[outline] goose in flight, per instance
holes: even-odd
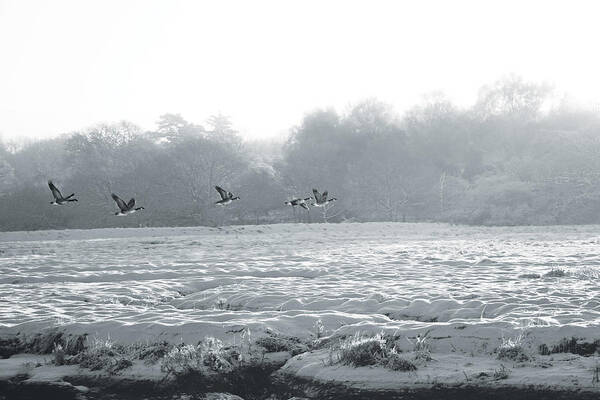
[[[55,200],[49,204],[56,205],[62,205],[68,202],[77,202],[78,200],[74,198],[71,198],[75,195],[74,193],[66,197],[63,197],[63,196],[59,190],[53,183],[51,180],[48,180],[48,185],[52,193]]]
[[[316,207],[323,207],[332,202],[338,200],[334,197],[330,199],[327,199],[328,194],[328,190],[324,191],[322,195],[315,189],[313,187],[313,192],[315,200],[316,201],[311,204],[312,205]]]
[[[241,198],[239,196],[235,196],[230,192],[225,191],[225,190],[218,186],[215,186],[215,188],[221,196],[221,200],[220,200],[214,203],[221,206],[224,206],[230,204],[233,200],[237,200]]]
[[[307,210],[309,210],[309,207],[307,203],[305,203],[311,199],[310,197],[306,198],[299,198],[293,199],[289,201],[287,201],[283,204],[289,205],[293,207],[298,206],[298,205]]]
[[[126,203],[119,197],[116,194],[112,193],[111,195],[113,199],[119,207],[120,211],[116,212],[115,215],[119,216],[123,216],[134,213],[135,212],[144,209],[144,207],[140,207],[134,208],[135,206],[135,199],[133,198],[127,203]]]

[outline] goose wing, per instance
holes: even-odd
[[[322,201],[325,202],[327,200],[328,192],[327,190],[323,192],[322,197]]]
[[[61,193],[58,189],[53,183],[53,182],[49,180],[48,183],[50,189],[52,193],[54,198],[57,200],[62,199],[63,197]]]
[[[127,211],[127,204],[119,197],[116,194],[112,193],[111,196],[116,203],[122,212]]]
[[[133,198],[132,197],[128,203],[127,202],[127,207],[128,209],[132,209],[135,205],[135,199]]]
[[[315,190],[313,187],[313,193],[316,201],[318,204],[321,200],[321,196],[319,192],[318,192],[316,188]]]
[[[233,199],[234,197],[233,193],[232,192],[228,192],[228,197],[229,199]]]
[[[228,198],[228,194],[225,190],[218,186],[215,186],[215,188],[218,192],[223,200],[227,200],[229,197]]]
[[[309,206],[305,203],[304,202],[299,204],[302,208],[303,208],[307,210],[309,210]]]

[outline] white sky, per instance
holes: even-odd
[[[219,112],[231,116],[236,127],[248,138],[264,138],[280,134],[299,122],[305,113],[319,107],[333,106],[342,112],[349,104],[371,96],[390,103],[400,112],[419,102],[424,94],[440,90],[461,106],[472,104],[480,87],[512,72],[530,80],[547,82],[585,102],[597,102],[600,92],[600,8],[591,1],[324,1],[174,1],[0,0],[0,133],[5,139],[53,136],[97,123],[126,119],[151,130],[161,113],[181,113],[188,121],[203,123],[209,115]]]

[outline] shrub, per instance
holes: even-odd
[[[563,269],[559,268],[551,268],[553,269],[544,275],[546,277],[564,277],[569,274]]]
[[[168,373],[166,374],[182,375],[201,370],[203,365],[201,356],[199,355],[197,346],[191,345],[183,345],[172,348],[161,361],[161,370]]]
[[[323,323],[321,319],[318,319],[313,325],[313,327],[315,331],[315,337],[317,340],[321,338],[324,334],[325,333],[325,329]]]
[[[414,361],[420,361],[431,360],[429,343],[423,338],[419,337],[415,346],[415,351],[409,356],[402,355],[395,345],[395,338],[391,336],[385,336],[381,333],[374,336],[366,336],[356,332],[356,334],[340,342],[337,348],[332,350],[329,355],[329,364],[340,363],[357,367],[373,365],[380,365],[395,371],[413,371],[417,370],[417,366]]]
[[[523,337],[524,336],[520,335],[515,338],[503,338],[501,345],[497,349],[497,358],[501,360],[511,360],[517,362],[525,362],[530,360],[530,358],[523,349],[522,344]]]
[[[104,370],[111,374],[115,374],[133,365],[132,361],[129,359],[130,355],[127,347],[114,344],[108,337],[106,340],[95,338],[91,342],[88,348],[73,357],[68,363],[78,364],[82,367],[92,370]]]
[[[207,337],[197,345],[183,345],[172,348],[165,356],[162,360],[161,366],[161,370],[169,375],[171,374],[180,376],[195,373],[200,374],[204,374],[210,371],[221,372],[227,372],[233,369],[233,353],[225,351],[221,341],[213,337]]]
[[[557,353],[570,353],[585,356],[589,356],[595,354],[600,348],[600,339],[596,340],[593,342],[581,342],[579,338],[572,337],[569,339],[564,337],[557,345],[553,345],[551,349],[545,344],[539,345],[539,354],[546,355]]]
[[[161,359],[172,349],[173,345],[172,345],[165,341],[149,344],[135,344],[130,346],[131,352],[133,353],[134,357],[144,361],[148,364],[153,364],[157,362]]]
[[[413,349],[415,356],[415,360],[420,361],[432,361],[431,354],[431,345],[428,337],[429,331],[422,336],[417,335],[415,342],[413,343],[414,347]]]
[[[302,343],[300,339],[296,337],[292,337],[270,334],[269,336],[265,336],[257,339],[255,343],[260,346],[264,348],[267,353],[280,352],[285,351],[289,352],[293,355],[299,354],[308,350],[308,347]]]
[[[384,366],[389,369],[396,371],[401,371],[405,372],[417,370],[417,366],[411,361],[401,356],[399,352],[398,352],[394,346],[387,354]]]
[[[380,333],[371,337],[361,335],[360,333],[356,333],[354,336],[340,343],[340,346],[338,352],[338,361],[347,365],[352,365],[357,367],[377,364],[385,357],[385,340]]]
[[[53,352],[54,356],[54,361],[55,365],[59,366],[65,364],[65,351],[62,345],[58,343],[55,343]]]

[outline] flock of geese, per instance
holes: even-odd
[[[292,208],[299,206],[309,211],[310,206],[319,207],[323,207],[338,199],[334,197],[328,199],[328,192],[327,190],[320,194],[317,189],[313,189],[313,197],[299,198],[295,198],[284,203],[286,205],[292,206]],[[112,193],[111,196],[120,210],[114,214],[117,216],[125,216],[144,209],[144,207],[135,207],[135,199],[131,198],[127,203],[116,194]],[[68,196],[64,197],[58,188],[49,179],[48,184],[54,199],[50,204],[55,205],[64,205],[69,203],[78,201],[73,193]],[[220,194],[221,200],[216,201],[215,204],[221,206],[225,206],[241,198],[225,190],[219,186],[215,186],[216,191]],[[312,200],[314,196],[314,202]]]

